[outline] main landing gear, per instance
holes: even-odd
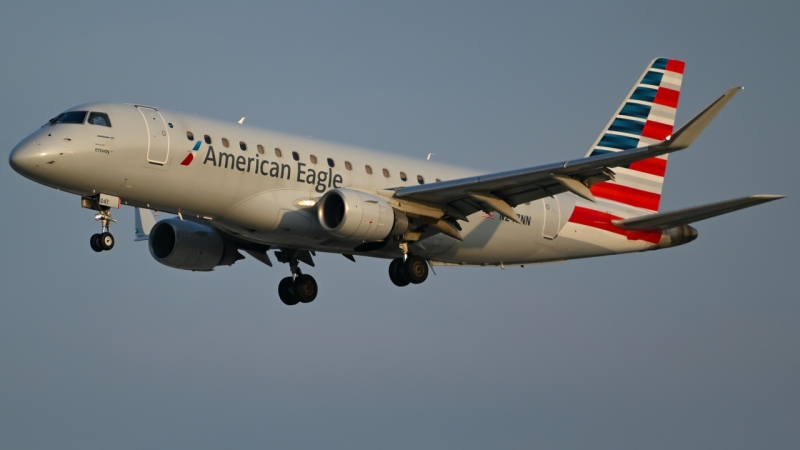
[[[102,232],[91,236],[90,243],[91,248],[96,252],[106,251],[111,250],[114,246],[115,241],[113,236],[110,232],[110,222],[115,222],[117,221],[110,216],[109,208],[101,208],[99,213],[95,216],[95,220],[101,221],[102,227]]]
[[[417,284],[423,283],[427,279],[429,272],[429,268],[425,259],[419,256],[408,253],[408,246],[401,244],[400,248],[404,253],[403,257],[392,260],[389,267],[389,275],[391,280],[396,286],[401,287],[406,286],[412,283]]]
[[[316,299],[318,292],[318,286],[315,280],[311,275],[303,274],[298,266],[298,256],[303,257],[298,250],[290,249],[282,249],[281,262],[287,262],[290,266],[292,276],[284,278],[280,281],[278,288],[279,297],[284,304],[292,306],[301,303],[310,303]]]

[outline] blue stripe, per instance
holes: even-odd
[[[657,91],[656,89],[649,88],[639,86],[633,93],[630,98],[634,100],[638,100],[642,101],[651,102],[655,99]]]
[[[663,77],[663,73],[657,72],[649,71],[642,80],[640,84],[645,84],[649,85],[660,86]]]
[[[598,144],[600,146],[620,149],[622,150],[636,148],[639,142],[639,138],[633,138],[612,134],[607,132],[603,137]]]
[[[620,118],[616,118],[609,127],[609,130],[614,131],[637,135],[641,135],[644,126],[643,122],[636,121],[628,119]]]
[[[646,120],[650,113],[651,107],[650,105],[645,105],[634,103],[629,102],[623,107],[619,114],[644,119],[642,120]]]
[[[201,141],[199,140],[198,140],[192,150],[196,151],[199,150],[199,149],[201,145]]]
[[[653,64],[651,67],[655,69],[660,69],[665,70],[668,62],[668,58],[658,58]]]
[[[590,157],[595,156],[597,156],[610,153],[617,153],[615,152],[610,150],[602,149],[594,149],[590,155]],[[621,167],[629,169],[630,168],[630,164],[626,164],[619,166],[614,166],[617,167]]]

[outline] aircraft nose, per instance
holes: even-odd
[[[26,139],[13,148],[9,156],[9,165],[18,173],[29,178],[35,166],[35,162],[39,157],[38,146],[35,142],[27,140]]]

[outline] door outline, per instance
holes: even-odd
[[[167,124],[163,117],[156,108],[139,105],[136,106],[142,116],[146,126],[147,140],[147,161],[151,164],[163,166],[167,163],[169,157],[170,145],[170,138]],[[151,159],[151,152],[153,148],[151,128],[147,117],[143,111],[145,109],[152,111],[154,116],[160,119],[163,125],[163,129],[162,133],[166,140],[166,151],[162,161],[156,158],[157,154]]]
[[[556,238],[560,230],[561,218],[560,204],[556,195],[551,197],[544,197],[542,200],[544,221],[543,221],[542,236],[546,239],[552,240]]]

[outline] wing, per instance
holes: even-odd
[[[437,206],[456,219],[466,220],[466,216],[481,210],[498,212],[513,220],[517,219],[512,208],[517,205],[565,192],[571,192],[588,200],[595,201],[589,189],[592,184],[614,179],[613,168],[687,148],[727,103],[742,88],[736,87],[728,90],[719,98],[664,141],[650,146],[594,156],[547,165],[465,178],[425,185],[399,188],[393,196]]]

